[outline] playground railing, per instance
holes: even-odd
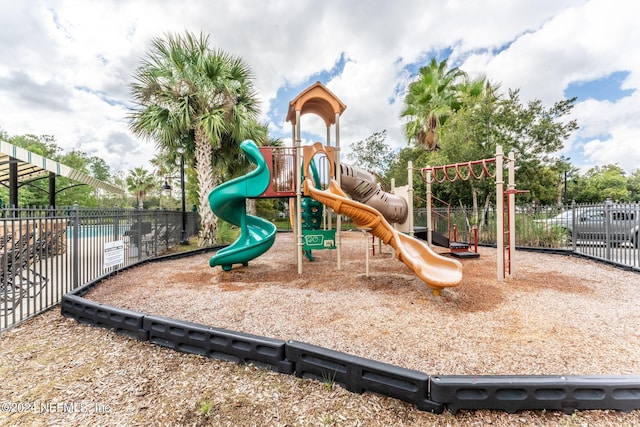
[[[91,209],[75,207],[47,208],[25,207],[0,209],[0,332],[24,321],[46,310],[60,302],[63,294],[123,267],[160,255],[170,247],[179,243],[182,236],[182,212],[158,210],[152,211],[129,209]],[[187,212],[186,233],[188,237],[197,234],[199,226],[198,213]]]

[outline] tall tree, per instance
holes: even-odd
[[[450,164],[467,161],[493,157],[496,152],[490,134],[491,128],[490,124],[492,116],[496,114],[496,106],[500,98],[498,94],[499,85],[490,82],[482,76],[475,79],[465,78],[457,87],[459,91],[460,101],[456,110],[441,128],[441,149],[432,155],[433,165]],[[435,186],[434,194],[443,199],[472,207],[473,224],[479,224],[480,212],[480,198],[484,195],[484,205],[487,209],[492,186],[485,180],[476,180],[471,178],[466,181],[460,180],[450,184]],[[474,172],[477,176],[482,171],[475,168]]]
[[[138,208],[143,209],[144,198],[148,192],[156,186],[156,181],[153,175],[152,175],[145,169],[141,167],[137,167],[129,171],[129,173],[126,178],[127,188],[136,198]]]
[[[545,107],[540,100],[533,100],[524,105],[520,100],[518,90],[510,90],[507,96],[497,96],[494,88],[485,90],[485,95],[474,104],[470,103],[461,108],[445,125],[443,131],[442,150],[438,153],[446,158],[446,164],[494,157],[497,145],[501,145],[504,152],[514,151],[518,167],[516,173],[516,183],[519,188],[537,190],[519,197],[523,200],[528,199],[540,203],[553,203],[559,197],[559,185],[560,173],[567,168],[553,155],[563,147],[564,142],[577,127],[576,121],[568,118],[576,99],[561,100],[550,107]],[[472,192],[491,197],[492,189],[483,183],[472,184]]]
[[[56,198],[58,205],[72,205],[77,202],[80,206],[96,206],[98,201],[95,189],[88,185],[79,183],[68,178],[58,176],[56,179],[56,185],[58,193]],[[82,173],[89,174],[90,158],[85,152],[78,150],[73,150],[68,153],[61,154],[55,159],[62,163]]]
[[[624,170],[617,165],[608,164],[603,166],[597,166],[590,169],[585,173],[584,177],[576,182],[577,189],[575,199],[579,203],[600,203],[610,199],[615,202],[626,202],[630,200],[630,194],[627,179]]]
[[[564,141],[568,139],[572,132],[578,129],[577,121],[568,119],[577,98],[565,99],[557,102],[548,108],[538,99],[531,100],[524,104],[520,101],[519,90],[509,90],[508,96],[499,102],[491,123],[491,136],[495,144],[502,145],[505,151],[513,150],[518,158],[524,161],[539,161],[548,162],[552,160],[552,155],[563,147]]]
[[[368,170],[379,174],[386,171],[394,157],[393,150],[385,143],[386,137],[386,129],[371,135],[364,140],[358,141],[351,145],[351,152],[346,156],[350,161],[354,162],[354,166],[362,167]]]
[[[401,113],[401,118],[410,119],[405,128],[405,133],[409,142],[415,140],[418,145],[433,150],[438,147],[438,127],[445,122],[448,116],[459,108],[461,103],[458,85],[467,75],[457,67],[448,69],[448,59],[439,62],[433,57],[428,65],[420,68],[418,78],[409,84],[405,98],[405,108]]]
[[[635,202],[640,202],[640,169],[636,169],[628,178],[627,187],[630,197],[630,201]]]
[[[105,160],[97,156],[92,156],[88,159],[89,163],[89,168],[93,176],[98,179],[106,182],[110,182],[111,176],[110,168]]]
[[[263,134],[257,122],[259,107],[249,67],[240,59],[220,50],[210,50],[208,36],[201,34],[197,37],[187,32],[183,35],[167,35],[165,39],[153,39],[151,50],[136,72],[131,90],[136,106],[131,116],[131,128],[134,134],[154,140],[159,148],[174,152],[182,148],[186,161],[195,166],[199,188],[199,210],[201,218],[200,245],[204,246],[214,244],[218,221],[209,208],[208,195],[219,182],[224,172],[213,166],[228,164],[230,153],[237,153],[239,143],[246,139],[259,139]]]

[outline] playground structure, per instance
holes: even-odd
[[[432,244],[434,235],[433,206],[432,185],[436,183],[453,182],[460,180],[466,181],[472,178],[478,180],[485,178],[494,178],[496,189],[496,236],[497,258],[496,269],[497,279],[501,281],[514,274],[515,234],[515,195],[527,190],[516,190],[515,179],[515,157],[512,151],[505,157],[501,146],[496,146],[496,156],[492,158],[439,166],[428,166],[418,170],[426,186],[427,238],[428,244]],[[411,160],[408,165],[408,183],[409,191],[413,191],[413,166]],[[506,160],[508,173],[507,191],[504,190],[504,179],[503,166]],[[414,232],[413,217],[410,217],[408,227],[404,230],[410,233]],[[507,222],[505,231],[505,196],[507,200]],[[495,170],[493,175],[488,168],[488,164],[495,164]],[[413,197],[407,197],[410,204],[410,211],[413,211]],[[474,171],[474,167],[481,168],[478,172]],[[447,238],[447,246],[450,240]]]
[[[342,190],[334,179],[330,179],[328,190],[318,189],[309,169],[315,155],[324,154],[330,166],[329,177],[335,176],[334,163],[330,161],[333,153],[331,148],[317,143],[312,146],[304,147],[304,171],[303,194],[331,208],[338,215],[343,214],[350,217],[358,228],[369,232],[394,248],[398,258],[402,261],[437,294],[444,288],[457,285],[462,280],[462,265],[457,261],[437,254],[424,242],[394,229],[378,209],[350,198]],[[273,223],[246,213],[246,198],[257,197],[264,192],[272,180],[265,159],[252,141],[244,141],[240,147],[257,168],[248,174],[222,184],[209,194],[210,206],[216,215],[240,228],[240,235],[233,244],[218,251],[210,260],[210,266],[220,265],[227,272],[234,264],[248,265],[249,261],[261,255],[271,247],[275,239],[276,229]],[[393,221],[406,221],[408,216],[407,208],[402,199],[386,192],[374,185],[366,174],[356,168],[343,167],[349,178],[345,185],[353,194],[366,201],[372,200]],[[298,210],[301,219],[305,200],[301,198]]]
[[[270,174],[267,165],[258,148],[253,142],[245,141],[239,146],[251,162],[257,165],[256,169],[246,175],[226,182],[218,186],[209,196],[210,207],[217,216],[240,228],[239,238],[231,245],[218,251],[210,260],[210,266],[222,265],[223,270],[227,271],[231,269],[233,264],[240,263],[246,266],[249,260],[256,258],[265,252],[273,245],[276,235],[276,226],[269,221],[246,213],[246,198],[257,197],[265,191],[270,179]]]
[[[370,233],[395,249],[396,257],[403,262],[437,294],[445,287],[455,286],[462,281],[462,264],[458,261],[438,254],[432,248],[433,227],[431,215],[431,183],[489,177],[494,178],[496,183],[498,261],[496,266],[498,281],[513,273],[513,256],[515,243],[513,215],[509,215],[508,228],[504,233],[504,195],[508,197],[508,212],[513,212],[515,193],[513,152],[507,158],[509,183],[507,192],[504,191],[503,172],[504,155],[498,146],[496,158],[420,169],[420,173],[427,186],[427,243],[414,237],[413,210],[413,166],[408,164],[409,185],[394,189],[393,193],[383,191],[373,175],[354,167],[340,163],[340,139],[339,120],[346,107],[338,98],[318,81],[290,102],[286,120],[292,123],[292,136],[295,146],[290,148],[276,147],[258,147],[247,141],[240,146],[250,160],[258,166],[256,170],[219,186],[209,194],[210,209],[219,217],[240,227],[240,237],[230,246],[220,251],[210,261],[210,266],[221,265],[224,270],[230,270],[236,262],[244,265],[269,249],[275,240],[275,227],[269,221],[246,214],[245,199],[260,197],[290,197],[291,216],[297,243],[296,257],[299,275],[303,273],[303,255],[313,261],[310,248],[337,250],[337,270],[342,270],[341,245],[341,214],[350,217],[359,229]],[[317,114],[327,126],[327,144],[316,143],[312,146],[302,146],[300,119],[302,114]],[[318,201],[336,213],[336,227],[333,231],[330,214],[321,231],[322,214]],[[335,126],[335,147],[331,146],[331,126]],[[490,174],[487,163],[495,163],[495,174]],[[474,171],[474,165],[481,165],[480,174]],[[311,246],[315,242],[321,246]]]
[[[209,261],[211,266],[220,265],[227,271],[236,263],[244,265],[270,248],[275,238],[275,227],[266,220],[245,214],[246,198],[267,197],[290,197],[290,210],[297,239],[296,257],[299,275],[303,273],[303,255],[312,260],[311,249],[336,249],[337,270],[341,270],[341,214],[350,217],[358,229],[368,232],[394,248],[398,260],[403,262],[438,295],[443,288],[458,285],[462,279],[462,266],[459,261],[438,254],[431,248],[433,233],[431,185],[435,182],[476,179],[487,176],[495,179],[497,208],[497,276],[500,281],[513,273],[513,257],[515,246],[515,223],[513,215],[509,215],[508,228],[504,233],[504,198],[507,194],[508,212],[513,212],[515,204],[514,159],[512,152],[507,159],[498,146],[495,158],[435,167],[428,166],[418,170],[427,187],[427,243],[415,237],[413,220],[413,165],[408,165],[408,186],[394,188],[392,193],[384,191],[373,175],[354,167],[340,163],[340,142],[339,119],[347,106],[318,81],[290,102],[287,120],[292,123],[293,147],[258,147],[245,141],[240,147],[257,166],[256,170],[221,185],[212,191],[209,198],[211,208],[218,217],[240,227],[240,236],[231,246],[221,251]],[[316,143],[312,146],[301,146],[301,115],[310,113],[318,115],[327,127],[326,144]],[[336,215],[335,231],[331,223],[331,215],[327,215],[328,221],[323,223],[319,202],[330,208]],[[508,190],[504,192],[503,167],[506,158],[508,169]],[[331,126],[335,126],[335,146],[331,146]],[[491,174],[486,166],[495,163],[495,173]],[[454,245],[447,240],[447,244],[454,252]],[[480,173],[473,170],[478,164],[481,168]]]
[[[358,229],[366,230],[394,248],[397,258],[403,262],[438,295],[442,288],[458,285],[462,278],[462,265],[457,261],[440,255],[435,252],[424,242],[408,235],[399,232],[392,227],[381,212],[373,207],[351,199],[345,194],[335,180],[331,179],[327,190],[319,190],[315,188],[310,178],[305,176],[304,185],[304,193],[328,206],[338,214],[343,214],[351,218]],[[319,152],[327,154],[328,148],[317,143],[312,146],[304,147],[304,162],[306,170],[311,159]],[[335,175],[331,169],[329,176]],[[403,211],[398,207],[397,212]]]
[[[335,248],[337,253],[337,269],[341,270],[341,215],[350,216],[357,228],[368,232],[394,248],[397,258],[405,264],[438,295],[443,288],[459,285],[462,279],[462,266],[459,261],[439,255],[425,242],[393,228],[389,222],[405,223],[412,214],[403,198],[382,190],[371,175],[354,167],[339,164],[339,117],[346,107],[318,81],[291,102],[287,120],[293,122],[292,132],[295,148],[292,154],[277,148],[268,156],[260,155],[260,150],[251,142],[246,141],[240,146],[249,159],[258,166],[256,170],[221,185],[209,194],[210,207],[217,216],[240,227],[240,235],[234,243],[211,258],[210,266],[220,265],[229,271],[236,262],[244,265],[270,248],[275,238],[275,227],[259,218],[246,214],[246,197],[292,197],[294,186],[296,199],[294,221],[298,247],[296,253],[299,275],[303,268],[302,260],[303,254],[312,259],[309,248],[305,243],[303,228],[317,229],[318,221],[309,210],[318,209],[309,204],[305,197],[310,197],[332,209],[336,215],[335,235],[329,222],[330,237],[323,236],[318,239],[325,242],[324,248]],[[312,146],[301,146],[300,129],[300,116],[307,113],[315,113],[322,118],[327,126],[327,144],[330,139],[330,126],[336,124],[336,147],[317,143]],[[315,164],[325,164],[318,174]],[[343,190],[347,191],[353,198],[349,197]]]

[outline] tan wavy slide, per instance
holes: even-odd
[[[432,289],[434,294],[438,295],[443,288],[456,286],[462,281],[462,266],[459,261],[439,255],[430,248],[425,242],[399,232],[390,225],[379,211],[369,206],[350,199],[342,190],[336,181],[332,179],[327,190],[320,190],[315,188],[311,179],[307,178],[304,182],[304,193],[308,195],[333,209],[336,213],[349,216],[357,227],[363,229],[370,229],[369,232],[394,248],[398,259],[405,263],[412,271]]]

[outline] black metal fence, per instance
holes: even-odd
[[[61,208],[9,208],[0,210],[0,332],[25,320],[61,302],[62,295],[88,282],[134,263],[156,256],[184,239],[197,234],[200,216],[196,213],[179,211],[117,209],[91,209],[75,207]]]
[[[0,331],[15,325],[59,303],[63,294],[115,270],[157,255],[183,240],[182,211],[151,211],[124,209],[89,209],[76,207],[62,208],[20,208],[0,210]],[[516,247],[521,248],[541,248],[574,253],[640,272],[639,230],[640,226],[640,203],[623,204],[605,203],[592,205],[573,205],[557,207],[517,206],[514,215],[516,227]],[[446,223],[443,219],[446,215],[435,215],[433,230],[460,242],[472,242],[472,226],[477,226],[479,244],[490,245],[496,244],[496,215],[493,209],[483,210],[476,214],[470,208],[448,208]],[[198,213],[186,212],[184,233],[188,236],[196,235],[199,226]],[[415,226],[426,226],[426,212],[415,210]]]
[[[609,202],[598,204],[574,204],[562,206],[536,206],[532,205],[516,206],[514,214],[516,247],[521,249],[528,248],[543,248],[553,250],[563,250],[640,271],[639,229],[640,225],[640,203],[614,203]],[[479,244],[496,245],[496,212],[494,208],[484,209],[480,208],[476,213],[470,208],[452,207],[440,215],[432,215],[433,229],[453,241],[466,242],[473,242],[472,227],[477,227]],[[415,210],[414,225],[426,227],[426,210]],[[505,228],[507,218],[505,213]]]

